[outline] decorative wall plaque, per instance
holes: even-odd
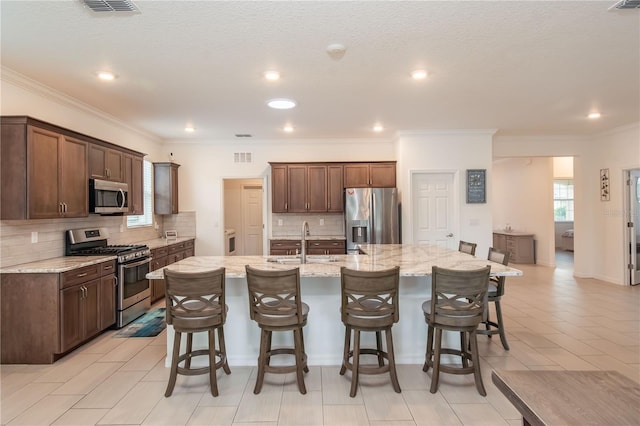
[[[467,169],[466,194],[466,203],[486,203],[486,169]]]
[[[610,201],[610,196],[609,191],[610,193],[609,180],[609,169],[607,168],[605,169],[600,169],[600,185],[601,201]]]

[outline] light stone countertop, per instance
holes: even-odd
[[[151,250],[155,249],[169,246],[174,244],[178,244],[187,241],[196,239],[194,237],[178,237],[177,239],[173,239],[159,238],[137,242],[135,244],[146,244]]]
[[[509,231],[503,230],[494,230],[493,232],[494,234],[498,234],[510,236],[535,236],[535,234],[528,232]]]
[[[227,278],[242,278],[246,277],[245,264],[262,269],[283,270],[300,266],[300,277],[322,278],[339,277],[342,266],[358,270],[380,270],[400,265],[400,276],[418,277],[431,275],[433,266],[462,270],[476,269],[491,265],[491,274],[499,276],[523,276],[523,271],[453,250],[433,245],[418,245],[396,244],[370,245],[366,244],[360,246],[365,255],[339,255],[321,256],[307,255],[307,264],[286,263],[282,264],[267,261],[271,258],[292,259],[296,256],[196,256],[187,258],[166,267],[172,270],[184,272],[196,272],[225,267]],[[146,277],[150,279],[164,279],[163,268],[149,273]],[[322,262],[328,257],[337,259],[333,262]]]

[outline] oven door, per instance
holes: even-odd
[[[141,301],[150,297],[150,287],[149,280],[144,277],[150,272],[150,267],[151,257],[141,260],[137,260],[133,262],[119,265],[118,284],[118,310],[123,311]]]

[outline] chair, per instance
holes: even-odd
[[[285,373],[296,372],[297,383],[300,393],[306,394],[306,389],[304,381],[304,373],[308,372],[307,359],[304,347],[303,328],[306,324],[309,310],[309,306],[301,301],[300,294],[300,279],[299,268],[287,270],[262,270],[246,265],[246,277],[248,286],[249,298],[250,318],[256,321],[261,330],[257,377],[254,389],[254,394],[260,393],[266,372],[273,373]],[[280,348],[272,349],[271,344],[273,331],[293,331],[294,348]],[[271,356],[286,354],[295,356],[295,365],[277,366],[270,366]]]
[[[381,374],[389,372],[393,388],[397,394],[401,392],[396,371],[391,327],[399,320],[398,298],[399,276],[399,267],[378,271],[355,271],[342,266],[341,271],[341,318],[346,328],[343,359],[340,375],[344,375],[348,368],[352,372],[350,396],[355,397],[357,390],[359,374]],[[361,348],[360,337],[361,332],[376,332],[376,349]],[[375,355],[377,359],[377,365],[361,365],[361,354]],[[385,332],[386,342],[386,352],[382,346],[381,332]],[[351,348],[351,335],[352,329],[354,336],[353,348]],[[383,359],[387,359],[386,365]]]
[[[503,346],[505,350],[510,350],[509,346],[507,342],[502,316],[500,301],[504,293],[505,276],[498,277],[490,277],[487,301],[495,303],[496,318],[495,322],[490,320],[489,311],[487,307],[484,322],[486,330],[478,329],[477,334],[487,335],[490,339],[493,334],[499,334]],[[509,257],[509,253],[489,247],[488,260],[508,266]]]
[[[459,251],[465,253],[475,256],[475,253],[477,245],[476,243],[467,242],[460,239],[459,244]]]
[[[165,281],[166,323],[172,325],[174,330],[174,340],[169,381],[164,397],[170,397],[176,384],[177,374],[190,375],[209,374],[211,393],[214,397],[218,396],[216,370],[222,367],[226,374],[231,374],[227,361],[223,327],[226,320],[227,307],[225,303],[225,268],[220,268],[215,270],[195,273],[176,272],[169,269],[164,270]],[[208,349],[193,350],[193,333],[208,332]],[[197,356],[208,356],[208,366],[199,368],[191,368],[191,359]],[[186,352],[180,355],[181,340],[182,332],[187,334]],[[216,329],[218,336],[218,350],[215,344],[215,335]]]
[[[424,302],[422,306],[428,327],[426,354],[423,371],[427,372],[431,366],[433,370],[430,392],[434,394],[437,390],[440,372],[455,374],[469,374],[473,373],[477,390],[483,396],[487,395],[482,381],[476,334],[477,327],[483,320],[489,281],[490,266],[481,269],[471,270],[453,270],[432,266],[432,281],[431,300]],[[442,330],[460,332],[460,349],[454,348],[442,348]],[[461,357],[462,366],[450,365],[442,365],[441,360],[441,354],[449,354]]]

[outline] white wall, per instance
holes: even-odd
[[[492,178],[492,142],[493,130],[461,131],[440,131],[400,133],[396,142],[396,153],[398,164],[397,178],[402,210],[402,242],[413,243],[411,220],[412,202],[411,197],[410,176],[413,171],[444,171],[456,173],[456,180],[458,187],[458,203],[460,210],[456,240],[474,241],[478,244],[477,253],[486,253],[492,244],[491,193],[487,190],[487,204],[466,204],[466,194],[465,185],[467,169],[487,169],[487,189]]]
[[[553,267],[555,263],[555,238],[553,208],[553,159],[549,157],[528,157],[526,158],[512,158],[496,160],[493,164],[493,176],[490,189],[493,195],[492,212],[494,229],[504,229],[508,223],[514,231],[534,233],[536,243],[536,263]]]

